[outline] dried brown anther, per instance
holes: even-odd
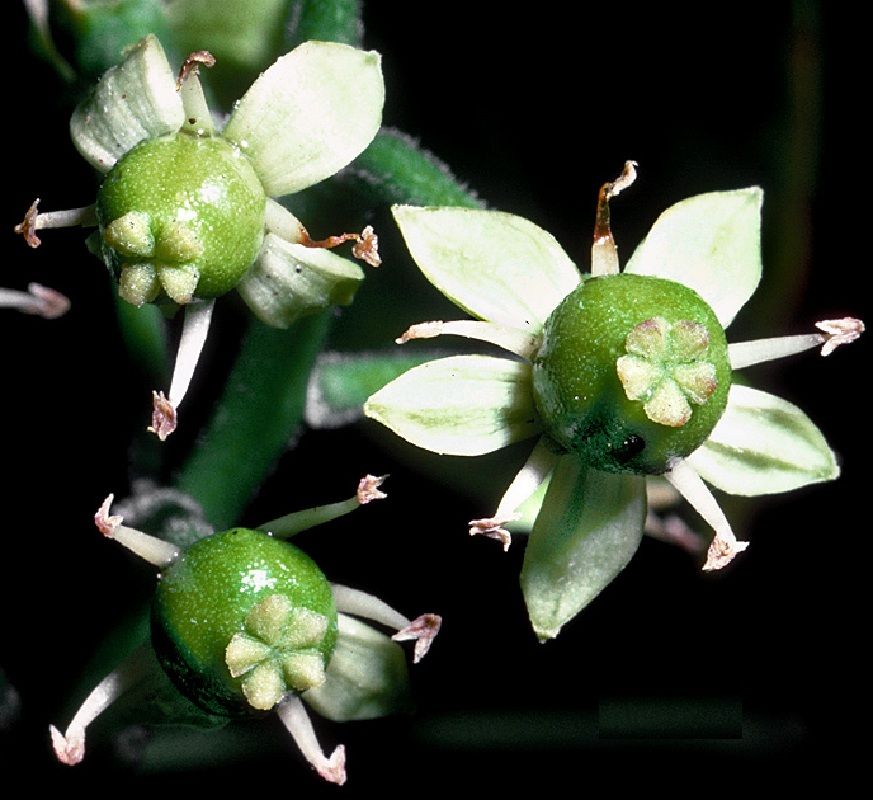
[[[378,252],[378,239],[372,227],[368,225],[364,229],[361,234],[353,233],[346,233],[339,235],[333,235],[321,240],[313,240],[304,227],[301,231],[300,243],[307,247],[313,248],[332,249],[348,241],[356,242],[352,249],[353,256],[364,261],[374,268],[381,265],[381,259]]]
[[[153,391],[153,405],[151,425],[146,430],[157,435],[162,443],[176,429],[177,421],[176,407],[166,398],[163,392]]]
[[[176,84],[177,91],[179,91],[187,78],[192,74],[198,75],[200,65],[211,67],[216,63],[216,58],[209,52],[205,50],[199,50],[190,53],[182,64]]]
[[[41,240],[36,235],[37,226],[38,206],[41,198],[36,198],[27,211],[22,221],[14,227],[15,233],[22,235],[29,246],[35,249],[41,244]]]

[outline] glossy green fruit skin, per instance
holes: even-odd
[[[327,664],[332,656],[337,637],[337,616],[330,584],[315,563],[295,546],[256,530],[236,528],[200,540],[190,547],[161,575],[152,606],[152,641],[160,663],[181,693],[208,713],[227,716],[241,716],[256,713],[245,699],[240,687],[242,678],[232,678],[225,662],[225,650],[234,634],[243,631],[245,620],[254,605],[269,595],[282,594],[295,606],[305,608],[328,617],[328,630],[319,649]]]
[[[692,289],[670,280],[629,274],[588,278],[559,304],[545,324],[543,342],[533,364],[533,384],[536,405],[548,435],[565,452],[577,453],[592,467],[614,473],[661,474],[668,470],[672,461],[689,455],[706,440],[725,409],[731,376],[724,330],[709,305]],[[662,317],[672,324],[686,320],[705,325],[710,338],[706,359],[716,366],[717,389],[704,405],[694,405],[692,416],[684,426],[675,429],[649,420],[641,402],[628,400],[616,370],[617,359],[626,354],[626,336],[637,325],[655,317]]]
[[[172,221],[190,224],[203,249],[202,254],[191,263],[201,274],[194,297],[205,298],[221,295],[234,288],[255,260],[263,240],[266,197],[261,184],[247,157],[238,149],[220,137],[201,137],[181,132],[176,134],[144,141],[125,154],[107,174],[98,193],[97,216],[101,231],[112,221],[132,211],[147,213],[152,220],[152,231],[158,239],[163,227]],[[126,260],[112,250],[117,268]]]

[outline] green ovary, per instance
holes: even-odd
[[[549,437],[564,451],[577,453],[592,467],[611,472],[658,474],[667,471],[674,460],[689,455],[706,440],[725,409],[731,376],[724,330],[712,310],[692,289],[668,280],[628,274],[589,278],[560,303],[544,326],[544,339],[533,365],[535,401]]]
[[[234,288],[256,258],[264,236],[265,193],[246,155],[220,137],[198,137],[184,132],[142,142],[122,157],[107,175],[98,193],[97,213],[104,244],[111,264],[119,271],[119,291],[123,298],[137,305],[157,299],[162,292],[178,303],[220,295]]]
[[[153,604],[152,639],[159,662],[180,691],[200,707],[213,714],[233,716],[271,708],[287,691],[304,691],[322,682],[336,642],[337,617],[330,585],[318,567],[296,547],[258,531],[237,528],[203,539],[191,546],[161,577]]]

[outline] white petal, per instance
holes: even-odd
[[[410,206],[394,206],[392,210],[413,258],[426,277],[447,297],[457,305],[480,319],[536,333],[559,302],[579,284],[580,276],[576,267],[552,235],[522,217],[501,212],[462,208],[421,208]]]
[[[656,221],[627,264],[626,272],[669,279],[693,288],[712,308],[725,328],[757,288],[762,272],[760,234],[763,192],[758,186],[744,189],[703,194],[683,200],[667,209]]]
[[[777,396],[743,386],[735,385],[731,387],[726,410],[707,441],[686,459],[700,476],[719,489],[734,494],[750,496],[788,491],[811,483],[835,479],[840,473],[833,453],[819,430],[799,408]]]
[[[259,77],[239,102],[222,135],[236,144],[250,157],[268,195],[275,197],[298,191],[330,176],[349,163],[366,148],[380,127],[384,93],[379,53],[361,51],[343,44],[323,42],[306,42],[279,59]]]
[[[439,453],[455,455],[478,455],[495,450],[538,433],[539,425],[533,402],[530,365],[523,363],[483,356],[457,356],[428,362],[406,372],[369,398],[364,407],[365,415],[375,419],[417,446]]]

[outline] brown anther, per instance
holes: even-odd
[[[187,78],[192,74],[198,74],[200,65],[211,67],[216,63],[216,58],[209,52],[205,50],[200,50],[190,53],[182,64],[176,84],[177,91],[179,91]]]
[[[356,242],[352,249],[352,253],[354,257],[364,261],[374,268],[381,265],[381,259],[378,253],[378,239],[373,230],[372,226],[366,226],[361,234],[351,233],[330,236],[321,240],[313,240],[305,229],[301,225],[301,232],[300,243],[307,247],[313,248],[332,249],[348,241]]]
[[[816,323],[816,327],[825,334],[825,341],[821,350],[821,356],[828,356],[839,346],[850,343],[858,339],[865,329],[863,321],[855,318],[845,317],[840,319],[830,320],[824,320]]]
[[[153,407],[151,424],[146,430],[157,435],[162,443],[175,430],[177,422],[177,417],[176,410],[172,403],[166,398],[163,392],[159,392],[153,391]]]
[[[749,542],[740,541],[733,537],[725,537],[717,533],[711,543],[708,549],[706,562],[702,569],[705,571],[712,571],[721,569],[731,562],[733,558],[749,546]]]
[[[604,183],[599,191],[594,230],[594,243],[604,244],[613,240],[610,224],[609,208],[608,201],[633,183],[636,178],[637,161],[627,160],[624,165],[622,173],[615,181]]]
[[[413,659],[413,663],[419,663],[427,653],[440,629],[442,622],[441,616],[431,613],[427,613],[416,618],[410,624],[399,631],[390,638],[395,641],[415,640]]]
[[[40,199],[36,198],[27,211],[22,221],[14,227],[15,233],[22,235],[29,246],[35,249],[41,244],[41,240],[36,235],[37,226],[38,208]]]
[[[511,542],[511,534],[502,526],[511,520],[508,519],[496,518],[483,518],[470,521],[469,536],[483,536],[500,541],[505,552],[509,549]]]
[[[388,476],[375,476],[367,474],[359,482],[357,490],[357,500],[360,505],[364,505],[373,501],[387,498],[387,494],[378,489]]]

